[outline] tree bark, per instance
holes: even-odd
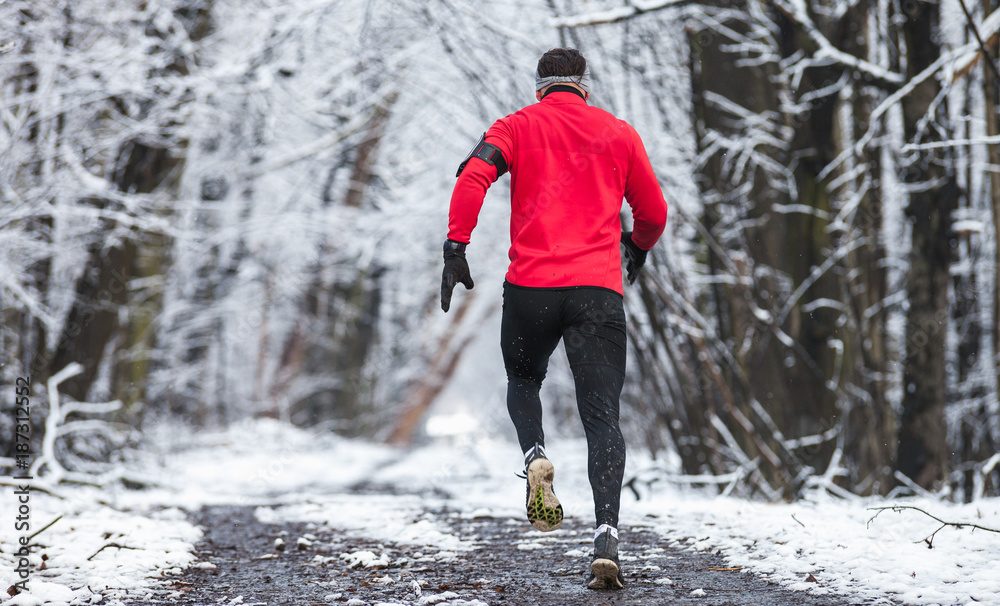
[[[845,380],[852,388],[842,390],[843,426],[843,464],[850,474],[844,485],[852,490],[864,494],[885,494],[893,486],[892,465],[895,458],[896,415],[887,397],[888,377],[892,354],[887,323],[888,310],[884,300],[889,296],[884,241],[881,148],[864,147],[856,161],[865,168],[858,176],[848,179],[840,197],[849,201],[855,196],[859,197],[853,218],[843,230],[835,233],[836,246],[841,247],[860,242],[845,258],[844,273],[846,330],[843,331]],[[838,141],[837,154],[853,147],[865,134],[872,122],[872,111],[882,92],[863,79],[852,82],[851,94],[845,99],[842,94],[839,104],[850,104],[850,124],[842,124],[838,116],[834,133],[851,133],[848,141]],[[839,23],[834,40],[837,47],[857,57],[874,61],[874,53],[867,43],[878,3],[860,2],[849,8]],[[840,171],[841,178],[851,177]]]
[[[152,345],[152,332],[148,330],[149,321],[158,311],[158,297],[144,297],[135,306],[130,305],[129,282],[136,274],[135,264],[139,250],[137,239],[142,240],[142,234],[132,233],[111,247],[104,243],[116,232],[117,224],[106,220],[100,228],[104,235],[90,246],[86,268],[77,283],[75,301],[53,357],[52,370],[57,371],[75,360],[83,366],[83,372],[63,383],[60,389],[77,400],[85,401],[96,378],[110,342],[118,340],[114,355],[122,357],[113,361],[112,396],[130,404],[142,399],[144,393],[146,353]],[[121,170],[114,176],[116,186],[123,192],[148,193],[153,191],[177,163],[165,149],[153,148],[131,141],[122,150]],[[93,204],[104,208],[117,203],[104,200],[94,200]],[[157,270],[155,266],[145,266],[144,271]],[[122,310],[126,311],[125,321],[121,322]]]
[[[902,409],[899,432],[896,469],[925,489],[935,489],[947,478],[950,458],[946,436],[944,413],[946,398],[946,337],[949,313],[948,296],[949,292],[953,211],[961,194],[955,179],[951,158],[946,152],[935,150],[918,150],[906,170],[903,181],[910,186],[910,198],[906,213],[911,228],[912,240],[906,288],[907,300]],[[909,3],[902,29],[907,49],[907,76],[911,79],[938,59],[941,50],[935,42],[939,26],[939,8],[937,4]],[[936,78],[928,78],[901,101],[906,142],[921,143],[940,141],[940,136],[935,128],[921,128],[921,120],[934,110],[932,106],[941,88]],[[941,102],[933,116],[937,124],[947,124],[946,113]]]
[[[318,278],[312,283],[306,295],[303,313],[306,319],[298,324],[290,336],[282,358],[272,396],[277,397],[291,388],[291,378],[303,371],[315,376],[328,376],[336,379],[336,385],[291,402],[291,418],[295,423],[312,424],[332,420],[336,421],[341,432],[349,434],[371,433],[371,419],[364,398],[372,386],[363,373],[376,337],[376,328],[381,298],[380,281],[382,268],[374,264],[368,268],[356,268],[356,273],[349,278],[343,278],[331,285]],[[361,208],[374,178],[379,147],[394,104],[398,97],[398,91],[392,91],[374,107],[354,154],[350,180],[341,204],[351,208]],[[313,326],[322,337],[302,334],[308,325]],[[328,247],[324,246],[321,258],[327,257]],[[317,268],[317,276],[323,276],[322,268]]]
[[[993,288],[993,321],[992,325],[993,357],[992,367],[995,371],[996,385],[1000,387],[1000,173],[995,169],[988,172],[990,198],[992,202],[992,225],[994,237]],[[997,61],[997,51],[994,43],[988,56],[982,58],[984,75],[983,88],[983,96],[985,101],[986,135],[990,137],[997,137],[1000,133],[1000,86],[987,63],[991,62],[995,65]],[[989,163],[994,167],[1000,167],[1000,143],[986,145]],[[989,14],[995,7],[991,0],[982,0],[984,14]]]
[[[466,347],[477,335],[474,331],[470,331],[455,344],[456,331],[449,331],[434,345],[433,354],[427,366],[427,372],[409,388],[403,407],[395,419],[387,440],[391,444],[405,444],[410,443],[421,421],[437,397],[444,389],[456,370]],[[453,324],[456,328],[461,326],[475,299],[476,291],[471,291],[461,298],[461,302],[454,311]]]

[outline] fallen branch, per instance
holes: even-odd
[[[941,524],[935,531],[921,541],[913,541],[917,543],[923,542],[927,544],[929,549],[933,547],[933,539],[938,532],[946,527],[951,526],[960,529],[967,527],[1000,534],[1000,530],[986,527],[977,524],[964,522],[951,522],[945,521],[930,513],[918,507],[901,505],[894,505],[892,506],[869,508],[869,510],[878,512],[867,521],[866,527],[870,527],[870,525],[884,510],[891,510],[898,513],[904,510],[914,510],[927,516]]]
[[[28,537],[29,542],[37,536],[52,526],[64,516],[60,515],[45,526]]]
[[[100,548],[100,549],[86,559],[90,561],[105,549],[108,548],[131,549],[134,550],[142,550],[138,547],[133,547],[116,543],[108,543]]]
[[[41,492],[62,500],[67,498],[47,482],[36,480],[30,482],[31,492]],[[0,486],[14,487],[16,488],[24,485],[24,481],[8,477],[6,478],[0,478]]]

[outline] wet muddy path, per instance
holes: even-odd
[[[207,507],[191,517],[206,533],[195,550],[200,562],[169,581],[159,603],[256,606],[342,604],[352,606],[449,604],[453,606],[512,605],[744,605],[838,605],[860,603],[836,596],[819,597],[786,590],[764,578],[729,568],[722,556],[679,550],[644,526],[623,527],[622,561],[628,587],[619,592],[596,592],[585,588],[592,537],[590,527],[570,517],[558,532],[544,534],[532,531],[526,522],[504,518],[476,517],[443,511],[433,513],[437,523],[463,539],[474,541],[480,548],[464,552],[443,551],[433,546],[399,545],[346,535],[338,530],[309,523],[262,524],[255,519],[253,507]]]

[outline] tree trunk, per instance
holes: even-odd
[[[824,471],[836,457],[848,472],[836,482],[856,492],[886,492],[890,487],[895,418],[885,394],[889,358],[884,303],[887,292],[879,187],[879,150],[865,151],[830,175],[824,171],[841,152],[851,148],[870,126],[873,103],[885,94],[862,75],[836,64],[809,66],[793,83],[786,68],[773,61],[745,61],[745,36],[774,44],[773,53],[788,60],[820,50],[797,17],[775,11],[767,16],[779,25],[769,39],[751,26],[761,23],[741,1],[724,2],[725,27],[704,26],[692,39],[692,76],[703,189],[706,199],[702,232],[717,242],[705,241],[705,264],[716,279],[711,282],[709,311],[715,318],[721,351],[734,351],[734,368],[725,381],[735,407],[732,432],[762,443],[748,449],[748,456],[763,456],[761,472],[774,487],[793,497],[800,470]],[[817,29],[838,48],[862,60],[869,59],[868,33],[876,8],[861,1],[836,18],[812,13]],[[735,145],[733,141],[752,147],[753,157]],[[850,95],[837,94],[844,85],[852,87]],[[865,164],[855,177],[858,161]],[[846,110],[851,123],[842,123]]]
[[[453,311],[452,325],[457,328],[447,332],[434,347],[425,374],[410,387],[399,414],[395,417],[393,426],[387,439],[389,444],[407,444],[411,441],[421,421],[437,397],[447,385],[456,370],[466,347],[478,334],[474,331],[465,331],[464,336],[455,344],[456,335],[475,299],[476,291],[471,291],[461,298],[461,302]]]
[[[860,242],[847,255],[844,262],[846,317],[843,364],[847,388],[841,391],[843,414],[843,465],[849,472],[844,486],[863,494],[885,494],[892,488],[892,465],[895,458],[896,416],[886,394],[892,349],[888,341],[887,308],[885,301],[888,290],[883,224],[883,202],[881,148],[864,147],[857,160],[865,169],[853,179],[842,170],[839,175],[849,178],[838,196],[849,203],[858,196],[857,208],[844,219],[850,223],[835,233],[836,246],[843,247]],[[839,22],[834,40],[837,47],[857,57],[874,61],[874,53],[867,43],[878,4],[865,1],[853,5]],[[848,141],[838,141],[837,154],[854,146],[865,134],[871,124],[873,107],[883,93],[859,79],[846,100],[841,94],[840,104],[849,104],[849,124],[842,124],[839,118],[834,126],[834,133],[850,133]],[[842,202],[837,213],[846,211]]]
[[[135,275],[137,258],[140,254],[137,242],[143,240],[144,234],[131,233],[129,238],[120,238],[115,246],[106,246],[105,242],[118,228],[114,222],[104,221],[101,231],[106,235],[90,246],[88,263],[76,286],[76,298],[53,357],[52,370],[57,371],[75,360],[83,366],[83,372],[63,383],[60,389],[77,400],[86,401],[112,341],[119,340],[114,350],[112,385],[112,396],[130,404],[143,399],[148,350],[152,347],[152,332],[148,330],[151,320],[158,312],[159,296],[143,295],[134,305],[130,304],[129,282]],[[151,193],[177,163],[166,150],[131,141],[122,151],[121,170],[114,175],[115,184],[122,192]],[[150,265],[148,252],[142,272],[159,271],[159,258]],[[96,199],[93,204],[105,207],[118,203]],[[125,322],[121,323],[122,311],[126,311]]]
[[[995,169],[988,172],[990,198],[992,202],[992,225],[994,237],[993,288],[993,315],[992,332],[993,352],[992,368],[995,369],[996,386],[1000,386],[1000,173]],[[987,63],[997,64],[997,48],[994,44],[989,55],[982,59],[984,72],[983,95],[985,102],[986,132],[987,137],[996,138],[1000,133],[1000,86]],[[990,165],[994,167],[1000,166],[1000,144],[993,143],[986,146]],[[996,8],[991,0],[983,0],[982,5],[986,15]],[[992,425],[1000,423],[995,417]]]
[[[55,372],[73,362],[79,363],[83,368],[83,372],[61,383],[60,390],[79,401],[86,401],[90,390],[96,378],[108,344],[116,335],[119,329],[119,311],[127,304],[127,290],[136,249],[132,241],[126,240],[113,247],[105,248],[102,241],[90,246],[87,266],[76,285],[76,300],[71,310],[54,354],[51,369]],[[114,226],[104,229],[109,232]]]
[[[716,238],[719,247],[708,245],[708,266],[722,277],[713,288],[712,310],[716,313],[720,343],[715,353],[734,351],[732,360],[720,364],[700,356],[710,389],[703,392],[717,397],[720,417],[737,443],[723,446],[741,451],[747,460],[758,460],[760,472],[769,485],[789,499],[795,495],[800,459],[785,451],[784,438],[821,433],[830,427],[832,400],[812,359],[819,351],[809,351],[803,358],[790,351],[775,337],[771,323],[779,313],[783,293],[788,293],[782,276],[791,275],[795,283],[805,279],[823,244],[811,238],[820,232],[809,217],[773,212],[773,206],[793,203],[788,188],[764,166],[752,160],[741,175],[732,173],[735,160],[722,149],[710,155],[702,168],[706,198],[704,224],[709,238]],[[753,115],[780,115],[780,103],[772,80],[776,75],[772,64],[750,69],[738,66],[736,56],[725,46],[730,42],[715,32],[705,36],[692,36],[693,77],[698,143],[704,154],[713,138],[738,139],[758,127],[777,140],[788,135],[779,121],[753,128],[720,107],[719,97]],[[787,152],[778,145],[762,144],[754,151],[784,166]],[[796,308],[789,316],[794,326],[778,326],[800,342],[801,325]],[[826,205],[822,188],[810,187],[804,195],[817,196],[803,203]],[[825,449],[811,457],[817,461],[830,454]],[[743,22],[726,23],[735,30],[747,27]],[[786,364],[791,356],[799,357],[795,365]],[[825,338],[819,337],[820,349],[826,348]]]
[[[904,180],[910,187],[910,198],[906,213],[911,226],[912,242],[907,275],[907,300],[902,409],[899,432],[896,470],[926,489],[934,489],[947,478],[950,457],[946,436],[944,413],[946,398],[946,338],[949,314],[948,295],[950,276],[952,229],[952,215],[961,193],[956,182],[950,156],[945,151],[919,150],[906,168]],[[939,57],[940,50],[935,41],[939,26],[939,8],[936,4],[912,3],[902,28],[907,50],[907,75],[910,79],[929,66]],[[921,129],[921,120],[930,112],[941,87],[935,78],[928,78],[902,100],[905,141],[918,144],[941,140],[938,131],[932,128]],[[942,104],[936,108],[935,124],[947,124],[946,114]]]
[[[335,420],[340,431],[350,434],[368,433],[370,421],[366,416],[365,394],[370,392],[370,383],[363,374],[375,338],[381,295],[379,280],[383,269],[374,264],[370,267],[350,267],[354,273],[348,278],[341,278],[331,285],[324,281],[322,268],[317,269],[317,278],[306,293],[303,314],[306,319],[297,324],[286,344],[272,396],[291,390],[292,378],[304,370],[314,376],[327,376],[336,379],[336,385],[291,401],[291,417],[294,422],[308,425]],[[375,174],[379,147],[394,104],[398,97],[398,91],[392,91],[375,106],[364,130],[364,134],[354,151],[350,180],[342,205],[351,208],[361,208]],[[323,335],[320,339],[302,333],[312,325]],[[326,246],[322,258],[328,256]]]

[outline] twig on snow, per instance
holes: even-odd
[[[977,524],[964,522],[948,522],[918,507],[902,505],[892,505],[894,506],[877,507],[868,509],[876,512],[868,521],[866,526],[869,526],[883,511],[890,510],[899,513],[905,510],[914,510],[923,514],[931,518],[942,525],[921,541],[914,541],[914,543],[926,543],[929,549],[933,548],[933,542],[934,538],[938,532],[946,527],[951,526],[960,529],[967,527],[1000,534],[1000,530],[986,527]]]
[[[93,554],[87,558],[87,561],[90,561],[105,549],[108,548],[113,548],[126,549],[139,550],[142,548],[118,544],[119,543],[108,543],[102,547]]]
[[[64,515],[60,515],[48,524],[28,537],[29,542],[37,536],[52,526],[61,519]]]
[[[31,490],[34,492],[41,492],[57,498],[61,500],[66,500],[65,496],[47,482],[37,480],[33,480],[31,484]],[[22,480],[13,479],[8,477],[9,478],[0,478],[0,486],[18,487],[24,485]]]

